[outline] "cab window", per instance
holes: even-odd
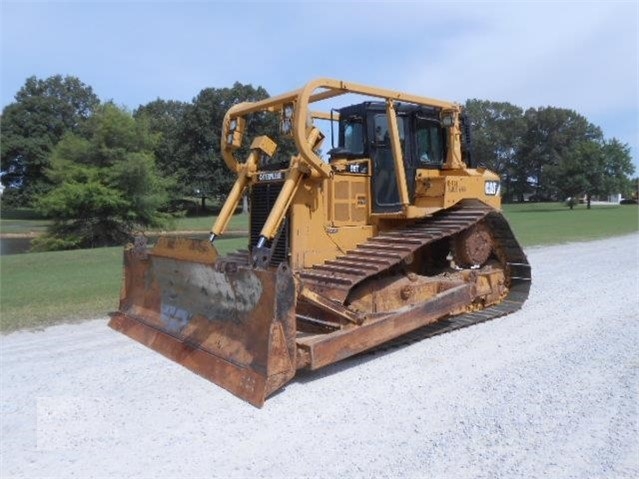
[[[416,125],[417,159],[420,166],[441,166],[444,161],[444,155],[442,129],[438,123],[429,120],[418,118]]]
[[[360,118],[352,118],[346,120],[343,130],[344,137],[343,138],[343,148],[350,153],[359,154],[363,154],[364,145],[363,130],[363,124]]]
[[[375,114],[374,119],[375,136],[374,140],[377,144],[381,144],[390,143],[390,136],[388,120],[387,116],[384,112],[384,114]],[[404,125],[404,117],[398,117],[398,129],[400,140],[403,144],[405,138]]]

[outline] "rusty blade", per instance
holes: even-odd
[[[164,257],[207,264],[214,264],[219,255],[216,249],[211,242],[203,240],[198,240],[182,237],[176,237],[164,236],[159,238],[153,249],[152,254],[157,257]]]
[[[110,326],[212,381],[259,408],[268,395],[291,379],[295,372],[295,325],[296,287],[289,269],[284,265],[277,270],[255,270],[247,266],[220,271],[219,265],[212,261],[204,261],[203,255],[213,247],[206,241],[180,238],[179,241],[162,241],[145,256],[131,250],[125,251],[125,281],[118,313],[113,316]]]

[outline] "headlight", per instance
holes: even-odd
[[[445,127],[452,127],[454,123],[454,117],[451,115],[443,115],[441,119],[442,121],[442,125]]]
[[[239,148],[241,144],[245,126],[245,120],[241,117],[230,119],[226,139],[226,143],[232,148]]]
[[[286,119],[292,120],[294,111],[294,107],[293,103],[289,103],[285,105],[284,104],[283,113],[283,117]]]
[[[280,132],[284,135],[290,135],[292,132],[292,126],[294,111],[294,103],[288,103],[284,105],[282,110],[282,114],[280,126]]]

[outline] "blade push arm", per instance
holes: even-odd
[[[253,140],[247,161],[243,164],[236,163],[237,178],[230,193],[211,230],[210,241],[213,242],[215,238],[225,231],[229,221],[236,209],[250,182],[252,176],[257,170],[260,157],[264,154],[268,156],[273,156],[277,146],[268,136],[260,136]]]

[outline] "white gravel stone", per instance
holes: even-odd
[[[302,372],[282,392],[269,399],[263,409],[256,409],[176,364],[106,327],[107,319],[53,327],[41,332],[19,332],[1,337],[0,476],[20,478],[51,477],[199,477],[456,478],[639,478],[638,400],[639,396],[638,316],[639,306],[639,234],[600,241],[530,249],[526,252],[534,270],[531,297],[519,313],[389,351],[345,361],[313,373]]]

